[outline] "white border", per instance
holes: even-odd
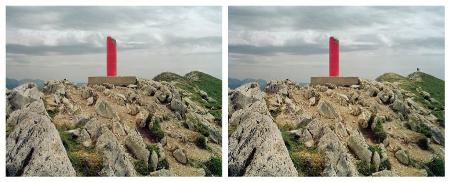
[[[263,178],[259,177],[253,178],[231,177],[227,177],[228,163],[227,159],[228,155],[228,115],[228,15],[228,6],[246,5],[263,6],[324,6],[392,6],[433,6],[437,5],[441,6],[445,5],[446,14],[444,19],[449,20],[449,13],[448,0],[104,0],[100,2],[91,0],[1,0],[0,19],[2,36],[0,38],[1,42],[5,44],[5,5],[24,5],[28,6],[35,5],[50,5],[69,6],[74,5],[81,6],[136,6],[140,5],[149,6],[222,6],[222,87],[222,107],[223,130],[222,135],[223,147],[222,156],[224,177],[212,178],[193,177],[159,178],[138,177],[122,178],[117,177],[109,178],[100,177],[92,178],[85,177],[69,178],[47,178],[43,177],[23,178],[5,178],[5,135],[3,134],[5,130],[5,119],[1,118],[0,131],[0,173],[1,181],[58,181],[62,180],[67,181],[98,181],[102,180],[115,181],[131,180],[136,181],[179,181],[260,181],[262,182],[271,181],[329,181],[344,182],[352,181],[366,181],[370,180],[395,182],[402,181],[449,181],[450,171],[448,161],[449,155],[446,154],[446,178],[432,178],[428,177],[424,178],[410,177],[386,178],[355,177],[349,178],[341,177],[337,178],[325,177],[309,177],[289,178],[285,177],[273,178]],[[0,58],[3,62],[0,65],[0,72],[3,73],[0,78],[0,84],[5,86],[5,46],[0,46]],[[0,85],[1,97],[4,101],[5,93],[5,87]],[[0,102],[0,109],[3,114],[5,111],[5,102]],[[446,40],[445,41],[446,45],[450,45],[448,40],[449,32],[445,33]],[[444,78],[450,82],[450,75],[446,73]],[[445,52],[450,53],[449,47],[445,46]],[[449,104],[450,98],[447,97],[446,102]],[[449,138],[449,132],[446,132],[446,138]],[[448,30],[449,23],[446,23],[446,29]],[[445,95],[450,95],[448,89]],[[449,114],[446,114],[446,118],[449,118]],[[446,147],[446,151],[449,151],[449,147]],[[449,65],[445,64],[446,70]],[[448,88],[449,84],[445,83]],[[449,146],[447,141],[446,146]],[[447,62],[447,55],[445,57]]]

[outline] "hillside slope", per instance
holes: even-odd
[[[202,102],[191,98],[203,91],[195,85],[196,90],[186,89],[173,82],[139,79],[136,85],[131,84],[125,87],[106,84],[80,87],[68,81],[51,80],[46,82],[42,91],[38,91],[35,84],[29,83],[7,91],[6,95],[7,143],[7,165],[8,176],[157,176],[221,176],[221,123],[210,113],[211,109],[204,107]],[[40,148],[42,141],[52,141],[54,150]],[[34,166],[47,166],[39,171],[29,167]],[[205,93],[202,99],[209,103],[211,98]],[[180,80],[179,76],[170,73],[172,80]],[[27,127],[20,123],[34,123],[33,127]],[[35,135],[26,135],[26,133],[35,133]]]
[[[434,85],[432,89],[423,82],[431,78],[423,74],[413,74],[408,77],[403,77],[396,74],[385,74],[378,80],[390,80],[381,82],[371,80],[361,79],[361,85],[355,85],[351,87],[338,87],[334,85],[301,86],[289,80],[280,81],[276,80],[270,81],[260,95],[266,103],[266,107],[256,107],[251,104],[256,100],[248,94],[242,94],[243,90],[249,90],[247,85],[229,91],[229,141],[253,141],[255,136],[249,135],[236,139],[235,136],[241,136],[243,125],[250,131],[258,131],[258,126],[247,126],[253,122],[262,122],[264,120],[250,117],[254,112],[265,113],[270,113],[271,119],[279,127],[277,131],[270,130],[270,135],[281,135],[283,139],[291,160],[283,163],[293,163],[299,176],[444,176],[445,146],[445,140],[444,129],[439,118],[434,114],[435,110],[425,107],[419,101],[426,93],[407,90],[412,86],[435,93],[426,99],[439,98],[438,94],[443,92],[443,87]],[[282,175],[290,171],[287,167],[284,173],[274,169],[261,174],[276,174]],[[252,83],[251,89],[259,88],[257,83]],[[254,168],[253,163],[249,163],[246,168]],[[272,153],[269,149],[266,153]]]
[[[376,80],[380,82],[384,81],[393,83],[397,82],[401,88],[408,91],[412,93],[415,101],[421,104],[425,107],[431,110],[433,114],[437,117],[442,126],[445,126],[444,119],[445,121],[444,107],[445,109],[445,83],[444,81],[433,76],[422,72],[414,72],[406,77],[393,73],[386,73],[378,77]]]

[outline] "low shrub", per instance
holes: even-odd
[[[206,149],[208,147],[207,142],[208,142],[208,138],[202,135],[200,136],[198,136],[196,140],[196,145],[201,148],[204,149]]]
[[[428,150],[430,146],[429,147],[429,143],[428,138],[424,137],[422,137],[418,139],[417,144],[420,148],[424,150]]]
[[[437,158],[436,157],[432,159],[433,160],[425,164],[425,166],[427,169],[428,176],[445,176],[445,161],[443,159]]]
[[[379,121],[377,121],[377,122],[374,129],[373,130],[374,136],[376,141],[379,142],[379,143],[384,141],[387,137],[387,136],[386,132],[385,132],[381,122]]]
[[[148,166],[145,162],[146,161],[140,160],[138,160],[133,163],[134,165],[134,169],[135,167],[136,173],[137,171],[140,175],[145,176],[149,175],[150,170]]]
[[[207,176],[222,176],[222,162],[220,157],[212,156],[209,160],[204,163],[204,168]]]
[[[159,121],[154,121],[154,122],[150,129],[150,135],[155,138],[158,142],[162,140],[161,139],[165,136],[164,133],[164,132],[161,127]]]
[[[359,173],[365,176],[370,176],[374,171],[375,173],[375,169],[371,164],[361,160],[360,160],[356,162],[357,166],[357,169]]]

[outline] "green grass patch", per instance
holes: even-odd
[[[432,159],[433,160],[425,164],[426,169],[428,174],[428,176],[445,176],[445,161],[443,159],[437,158],[436,157]]]
[[[208,161],[204,162],[204,166],[203,164],[206,174],[206,176],[222,176],[222,162],[220,157],[212,156]]]
[[[71,138],[65,131],[70,130],[75,128],[68,125],[62,125],[61,127],[57,128],[62,142],[65,148],[70,161],[76,172],[78,176],[98,176],[102,168],[102,160],[101,155],[97,154],[94,147],[85,147],[79,142],[75,139]]]

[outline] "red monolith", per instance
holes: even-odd
[[[113,76],[113,77],[117,75],[117,71],[116,48],[116,43],[115,39],[114,39],[109,36],[107,38],[107,76]]]
[[[339,40],[334,38],[335,37],[330,37],[329,42],[329,75],[330,77],[334,77],[339,76]]]

